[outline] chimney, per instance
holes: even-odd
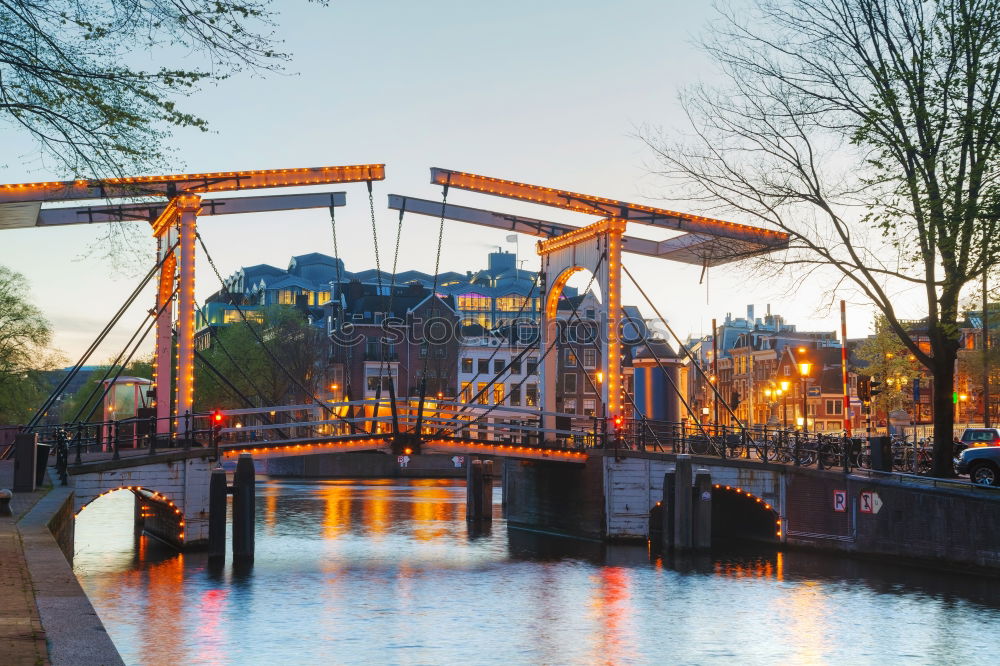
[[[752,324],[754,320],[754,305],[750,304],[751,305],[747,305],[747,321]]]

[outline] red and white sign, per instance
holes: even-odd
[[[878,494],[873,491],[862,491],[859,496],[860,504],[859,510],[861,513],[872,514],[877,514],[882,507],[883,504]]]
[[[846,512],[847,508],[847,490],[833,490],[833,510],[836,512]]]

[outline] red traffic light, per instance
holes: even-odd
[[[623,424],[624,419],[622,415],[616,415],[613,420],[613,423],[616,429],[620,429]]]
[[[220,424],[223,420],[223,415],[220,410],[215,410],[212,417],[214,424]]]

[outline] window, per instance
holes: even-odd
[[[513,295],[509,295],[496,299],[497,310],[505,312],[517,312],[522,310],[530,310],[528,297]]]
[[[458,306],[460,310],[469,311],[491,311],[491,300],[489,297],[475,293],[469,293],[467,294],[458,296]]]
[[[242,311],[247,321],[259,324],[264,324],[264,317],[263,312],[256,310],[251,310],[243,309]],[[242,322],[242,318],[237,310],[233,309],[226,309],[223,313],[223,323],[226,324]]]
[[[585,382],[583,388],[584,392],[592,394],[595,393],[595,388],[599,388],[600,384],[597,380],[597,376],[594,374],[589,374],[589,380]]]
[[[519,384],[515,384],[511,386],[509,397],[509,404],[513,406],[520,406],[521,402],[521,388]]]
[[[315,293],[315,300],[314,305],[319,306],[329,301],[331,295],[329,291],[320,291]]]
[[[571,349],[565,349],[565,367],[577,367],[577,358],[574,351]]]
[[[596,368],[597,360],[597,353],[595,349],[585,349],[583,353],[583,367],[590,369]]]
[[[538,372],[538,357],[530,357],[527,362],[527,368],[526,370],[528,375],[536,375]]]
[[[510,374],[515,375],[521,375],[521,361],[519,360],[511,361]]]
[[[506,364],[504,360],[500,359],[494,359],[493,367],[494,374],[500,374],[503,370]]]
[[[495,384],[493,390],[494,400],[494,404],[499,405],[504,403],[505,395],[505,384]]]
[[[478,359],[477,368],[477,372],[480,374],[489,374],[489,359]]]
[[[484,405],[489,404],[489,393],[488,389],[489,383],[487,382],[481,382],[477,384],[478,403]]]
[[[590,320],[594,320],[596,318],[595,315],[595,309],[591,308],[589,308],[585,310],[585,318]]]
[[[278,303],[284,305],[294,305],[296,301],[295,299],[296,293],[292,290],[279,290],[278,297]]]
[[[810,416],[815,416],[816,414],[816,404],[810,402],[807,406],[807,414]]]
[[[538,384],[527,384],[526,391],[526,397],[525,406],[538,406]]]
[[[378,360],[379,356],[379,344],[377,340],[372,338],[366,340],[365,353],[368,360]]]
[[[577,393],[577,374],[574,372],[563,374],[563,385],[562,390],[566,393]]]
[[[419,358],[423,359],[427,357],[428,353],[428,343],[421,343],[419,350]]]
[[[461,371],[464,373],[473,373],[473,358],[463,358],[461,362]]]
[[[596,401],[593,399],[584,399],[582,405],[583,403],[583,414],[587,416],[594,416],[596,412]]]
[[[826,414],[831,416],[834,415],[839,415],[843,413],[843,405],[842,401],[838,400],[826,400]]]
[[[563,412],[569,414],[576,414],[576,404],[577,402],[575,398],[565,398],[563,405]]]

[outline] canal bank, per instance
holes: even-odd
[[[14,516],[0,519],[0,557],[3,561],[2,601],[4,625],[13,629],[14,636],[3,636],[10,650],[5,652],[4,663],[18,664],[91,665],[115,665],[123,662],[93,606],[77,580],[72,568],[74,519],[72,489],[57,486],[17,495],[12,502]]]

